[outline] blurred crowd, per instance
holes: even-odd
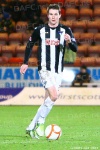
[[[36,26],[40,24],[43,24],[43,22],[41,18],[40,19],[41,14],[41,10],[39,5],[37,1],[35,0],[28,0],[28,2],[24,2],[16,0],[12,0],[8,2],[4,0],[1,0],[0,3],[0,32],[6,32],[10,33],[12,32],[16,32],[15,25],[18,21],[24,21],[28,22],[29,25],[27,26],[29,27],[28,30],[32,30],[34,26]]]

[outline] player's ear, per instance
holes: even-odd
[[[59,19],[61,18],[61,14],[60,12]]]

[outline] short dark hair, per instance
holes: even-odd
[[[59,11],[59,15],[61,12],[61,10],[59,5],[57,4],[50,4],[47,9],[47,12],[48,14],[50,9],[54,9]]]
[[[83,69],[87,70],[87,68],[84,64],[83,66],[82,64],[81,69]]]

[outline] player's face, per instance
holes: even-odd
[[[61,16],[59,13],[59,11],[55,9],[50,9],[48,13],[48,20],[49,18],[48,24],[51,26],[55,26],[55,27],[59,24],[59,20]]]

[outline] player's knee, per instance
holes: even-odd
[[[56,101],[58,97],[58,95],[56,94],[51,95],[50,97],[52,101]]]

